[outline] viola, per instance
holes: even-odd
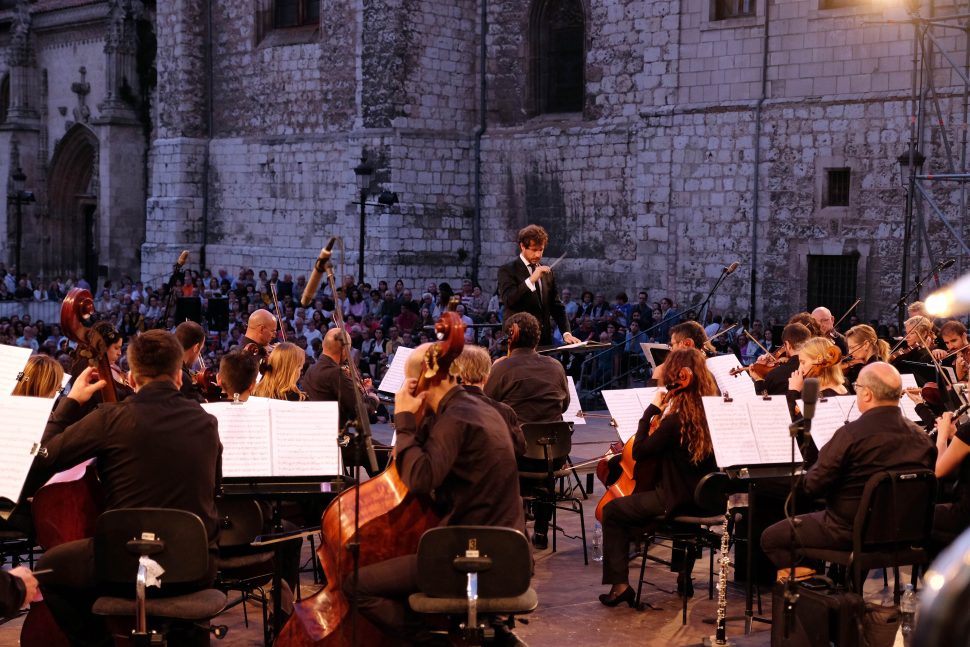
[[[806,372],[804,378],[815,378],[820,377],[823,371],[832,367],[840,364],[842,357],[840,349],[836,345],[826,349],[825,353],[820,355]]]
[[[653,458],[646,464],[638,464],[633,455],[633,448],[636,438],[635,434],[623,446],[620,462],[621,473],[618,479],[609,486],[597,505],[595,512],[595,518],[602,523],[605,506],[617,498],[630,495],[636,490],[646,490],[655,489],[660,481],[659,458]],[[675,396],[689,387],[693,380],[693,374],[686,366],[679,371],[676,380],[666,385],[667,390],[663,395],[659,407],[661,411],[650,420],[649,434],[655,434]],[[636,479],[639,472],[640,480]]]
[[[303,646],[350,646],[354,644],[349,604],[342,591],[342,583],[353,572],[353,560],[347,546],[350,542],[359,544],[359,563],[361,567],[416,552],[419,539],[426,530],[440,523],[428,498],[414,495],[403,482],[392,459],[381,474],[357,486],[344,490],[326,507],[321,522],[322,539],[317,552],[327,585],[320,592],[297,603],[293,613],[274,645],[278,647]],[[430,347],[424,358],[425,369],[419,377],[416,393],[421,393],[447,376],[452,363],[463,348],[465,326],[456,312],[445,311],[434,327],[439,341]],[[358,618],[357,645],[393,645],[398,643],[362,618]],[[359,534],[355,535],[355,514],[354,497],[358,492],[360,500]],[[420,425],[421,414],[416,416]]]

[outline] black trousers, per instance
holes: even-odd
[[[344,580],[342,587],[348,601],[352,602],[356,599],[360,613],[384,633],[410,641],[420,631],[421,623],[418,615],[411,612],[406,600],[410,594],[418,591],[417,578],[417,556],[413,554],[387,560],[360,568],[356,592],[354,587],[352,574]]]
[[[532,509],[535,519],[533,531],[537,534],[547,535],[548,527],[553,514],[553,507],[555,503],[555,492],[550,490],[548,484],[544,481],[539,482],[531,479],[520,479],[520,492],[524,495],[536,497]],[[520,457],[517,461],[517,465],[520,472],[529,472],[542,473],[548,470],[547,461]],[[565,459],[558,459],[553,462],[553,469],[558,471],[565,463]]]
[[[840,528],[825,520],[825,511],[795,516],[795,546],[805,548],[824,548],[834,550],[850,550],[852,545],[851,529]],[[778,569],[792,566],[792,529],[788,520],[784,520],[767,527],[761,537],[761,546],[766,555]]]
[[[648,491],[614,499],[603,508],[603,574],[602,583],[611,585],[629,583],[629,543],[648,526],[653,519],[667,512],[656,491]]]

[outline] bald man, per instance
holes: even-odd
[[[812,311],[811,316],[818,323],[823,335],[831,339],[839,348],[844,357],[847,353],[847,344],[844,336],[834,328],[835,322],[835,318],[829,309],[825,307],[818,307]]]
[[[436,504],[445,508],[442,525],[480,525],[512,528],[524,533],[525,527],[512,439],[505,421],[496,409],[460,386],[456,378],[450,374],[420,394],[415,394],[417,378],[423,371],[425,355],[431,344],[422,344],[409,356],[405,369],[406,381],[395,397],[396,463],[401,479],[411,492],[421,495],[433,494]],[[420,620],[409,613],[405,603],[408,593],[417,591],[417,562],[415,554],[361,567],[356,595],[361,614],[390,636],[408,643],[423,644],[430,636],[420,628]],[[354,595],[353,577],[347,577],[343,589],[349,598]],[[425,414],[419,427],[417,420],[420,413]],[[497,644],[517,644],[508,639]]]
[[[272,313],[265,309],[257,309],[249,317],[245,334],[240,340],[240,344],[244,347],[250,343],[255,343],[260,349],[259,355],[261,360],[266,358],[268,354],[267,347],[276,336],[277,324],[277,319]]]
[[[348,371],[341,368],[349,356],[350,339],[341,329],[331,328],[324,337],[321,355],[308,370],[303,379],[303,387],[310,401],[338,401],[339,419],[341,427],[348,421],[356,418],[356,411],[354,385]]]
[[[795,545],[807,548],[826,548],[834,550],[851,550],[853,523],[866,482],[871,476],[881,471],[924,468],[933,469],[936,458],[936,449],[925,432],[903,416],[899,405],[902,389],[901,377],[894,367],[884,362],[877,362],[863,367],[855,384],[857,409],[862,413],[858,419],[841,427],[819,452],[811,442],[802,450],[807,464],[811,466],[798,483],[798,488],[810,498],[825,498],[826,510],[797,516]],[[791,526],[787,520],[768,527],[761,536],[761,544],[765,553],[779,569],[791,566]]]

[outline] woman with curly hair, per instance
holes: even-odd
[[[718,394],[715,382],[706,366],[704,354],[693,348],[680,348],[671,352],[664,365],[669,396],[659,391],[641,418],[633,443],[636,485],[633,494],[610,501],[603,509],[603,583],[611,585],[610,592],[598,596],[602,604],[613,607],[623,603],[634,606],[635,591],[629,584],[628,564],[629,542],[647,525],[658,517],[672,517],[692,510],[694,506],[694,490],[703,476],[717,470],[711,439],[701,397]],[[687,580],[678,579],[678,593],[689,598],[693,593],[690,577],[692,562],[685,571]]]
[[[295,344],[288,342],[282,342],[275,347],[268,357],[262,379],[253,392],[253,396],[275,399],[294,401],[301,401],[306,399],[305,393],[297,386],[305,363],[305,352]]]

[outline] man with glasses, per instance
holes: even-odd
[[[498,291],[504,307],[504,318],[522,312],[529,313],[538,320],[541,330],[539,345],[547,346],[552,344],[552,333],[551,320],[555,321],[566,343],[577,343],[581,340],[572,335],[563,304],[560,299],[551,267],[540,264],[549,237],[544,228],[538,225],[529,225],[518,232],[519,257],[499,268],[498,277]]]
[[[841,427],[819,451],[811,440],[803,444],[802,451],[808,469],[798,482],[798,489],[810,498],[826,500],[826,510],[800,515],[794,521],[795,545],[804,548],[851,549],[854,518],[866,483],[872,475],[887,470],[933,468],[936,458],[936,450],[926,433],[904,417],[899,406],[902,384],[900,374],[886,362],[876,362],[863,368],[855,385],[857,408],[861,414],[858,419]],[[779,569],[791,566],[792,546],[792,524],[786,519],[768,527],[761,536],[761,544],[765,553]]]
[[[823,335],[831,339],[838,347],[843,355],[847,354],[847,346],[845,337],[834,328],[835,323],[835,319],[830,310],[825,307],[818,307],[813,310],[811,314],[812,318],[819,324]]]

